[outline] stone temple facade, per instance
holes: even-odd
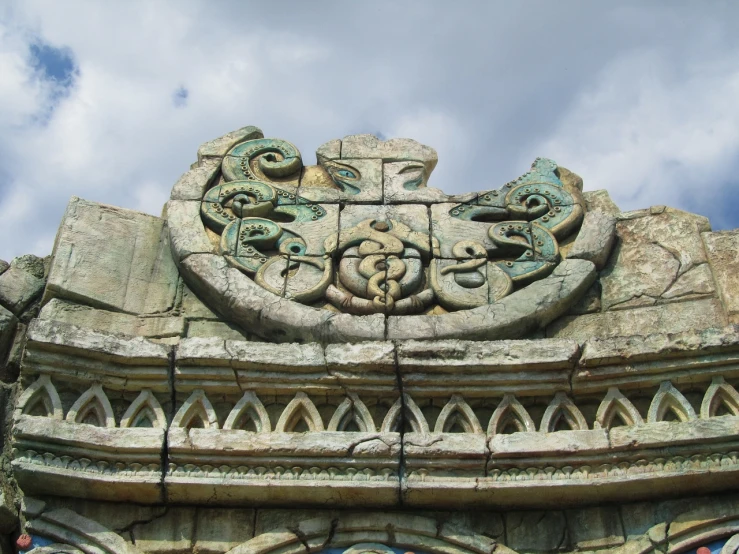
[[[491,554],[558,552],[734,554],[739,546],[739,271],[739,231],[712,232],[707,218],[663,206],[621,213],[605,191],[583,192],[581,178],[550,160],[538,158],[524,175],[499,187],[453,197],[426,185],[437,160],[435,150],[411,140],[350,136],[319,147],[316,165],[304,165],[296,146],[248,126],[202,145],[191,168],[176,182],[161,218],[74,198],[70,202],[48,259],[24,256],[0,265],[0,353],[3,450],[0,513],[1,553],[130,554]]]

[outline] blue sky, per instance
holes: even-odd
[[[450,192],[490,189],[524,172],[536,156],[550,157],[584,177],[586,190],[606,188],[624,211],[662,203],[709,216],[715,230],[739,227],[736,204],[739,178],[739,36],[733,28],[739,16],[738,2],[680,2],[470,1],[454,5],[436,0],[355,2],[284,2],[274,11],[256,2],[142,1],[118,2],[9,0],[0,7],[0,230],[0,259],[25,253],[48,254],[67,201],[71,195],[159,215],[172,185],[194,160],[198,144],[250,123],[298,145],[306,163],[314,163],[314,149],[327,140],[361,132],[414,138],[437,149],[440,160],[430,184]]]

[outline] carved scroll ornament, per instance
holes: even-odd
[[[304,304],[352,314],[438,314],[492,304],[529,283],[549,275],[560,261],[559,244],[577,229],[584,215],[579,190],[563,185],[554,161],[537,158],[529,172],[500,188],[473,195],[465,203],[425,186],[436,159],[432,149],[408,140],[415,148],[393,149],[382,142],[376,158],[343,159],[337,151],[333,157],[318,149],[318,165],[305,167],[296,146],[278,139],[254,139],[234,146],[223,159],[220,181],[205,193],[201,206],[202,219],[225,259],[266,290]],[[385,204],[395,188],[405,195],[403,203]],[[437,193],[433,202],[428,201],[430,191]],[[355,217],[365,211],[367,217]]]

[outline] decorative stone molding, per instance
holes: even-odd
[[[66,416],[67,421],[78,423],[90,423],[99,427],[116,427],[116,422],[112,407],[100,384],[95,384],[82,394],[72,406]]]
[[[59,420],[64,419],[64,415],[61,400],[56,389],[53,385],[48,375],[40,375],[38,379],[29,386],[18,399],[15,418],[22,414],[31,415],[42,415]]]
[[[715,539],[734,554],[738,507],[729,493],[723,509],[710,504],[721,492],[739,489],[739,326],[726,324],[736,319],[734,234],[711,233],[706,218],[662,207],[622,214],[602,191],[582,193],[582,179],[548,160],[538,159],[530,172],[496,190],[452,196],[426,186],[437,159],[433,149],[403,138],[386,141],[364,135],[331,141],[318,148],[316,166],[304,166],[296,147],[249,126],[201,146],[196,164],[177,182],[161,219],[73,198],[66,212],[39,317],[0,313],[0,351],[11,349],[19,382],[1,390],[0,405],[11,407],[6,449],[13,478],[0,489],[0,531],[30,533],[17,546],[36,545],[35,554],[165,553],[374,554],[506,554],[505,542],[524,552],[600,551],[680,553]],[[626,519],[643,508],[619,503],[711,494],[699,503],[702,513],[678,503],[637,530]],[[117,529],[128,543],[122,547],[95,518],[117,522],[126,501],[131,518]],[[234,515],[239,536],[216,537]],[[156,535],[189,526],[179,540]],[[206,529],[213,535],[204,543],[194,536]],[[19,521],[14,482],[23,501]],[[63,255],[82,247],[78,262]]]
[[[120,426],[121,428],[132,427],[150,427],[167,428],[167,422],[165,414],[156,398],[150,390],[144,390],[139,395],[130,405],[122,417]]]

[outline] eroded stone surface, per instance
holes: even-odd
[[[172,261],[166,227],[162,219],[140,213],[86,201],[75,197],[70,202],[58,233],[44,301],[54,298],[62,298],[105,309],[133,313],[153,313],[167,311],[173,306],[178,280],[177,269]]]
[[[204,160],[196,167],[183,174],[173,187],[170,197],[173,200],[187,200],[200,202],[207,189],[211,186],[219,174],[221,165],[221,158]]]
[[[17,315],[19,315],[28,307],[30,303],[40,295],[45,285],[42,262],[40,272],[22,262],[17,264],[15,259],[10,265],[10,267],[0,275],[0,304]]]
[[[706,248],[711,269],[719,290],[719,293],[730,320],[735,323],[739,322],[739,231],[729,231],[706,233],[702,235]]]
[[[586,203],[587,209],[589,211],[598,211],[615,216],[621,213],[621,211],[611,198],[607,190],[583,191],[583,197]]]
[[[585,292],[595,279],[595,268],[592,262],[584,260],[564,260],[549,277],[535,283],[491,305],[446,315],[442,317],[428,316],[391,316],[388,320],[388,339],[422,339],[435,338],[439,339],[454,338],[478,340],[492,340],[508,337],[521,337],[545,325],[560,315]]]
[[[658,330],[668,333],[675,333],[697,329],[707,329],[717,327],[723,327],[727,321],[719,302],[715,299],[704,299],[635,309],[621,310],[577,316],[565,316],[554,322],[547,329],[547,336],[558,338],[571,338],[584,341],[593,337],[614,337],[640,335]]]
[[[15,331],[17,323],[17,318],[11,312],[0,306],[0,363],[6,359]]]
[[[168,337],[183,336],[185,328],[184,318],[176,316],[150,317],[143,317],[93,308],[58,299],[52,299],[44,307],[39,315],[40,319],[53,320],[91,329],[105,329],[108,333],[134,336],[155,337]]]
[[[588,260],[594,263],[598,270],[602,269],[608,260],[615,240],[615,230],[616,220],[614,216],[598,211],[590,211],[585,215],[581,229],[574,244],[567,254],[567,258]]]
[[[660,299],[672,300],[674,296],[667,298],[662,296],[676,283],[677,279],[698,265],[707,262],[700,234],[711,229],[707,218],[668,208],[656,213],[650,212],[641,217],[619,221],[616,227],[619,241],[611,258],[601,275],[603,291],[601,298],[604,310],[655,304]],[[694,283],[695,291],[683,288],[689,281],[683,281],[682,295],[706,290],[704,283]]]
[[[202,163],[204,158],[217,157],[223,157],[234,146],[239,143],[249,140],[263,138],[264,135],[260,129],[254,126],[247,126],[231,132],[218,138],[202,144],[198,150],[198,160]]]

